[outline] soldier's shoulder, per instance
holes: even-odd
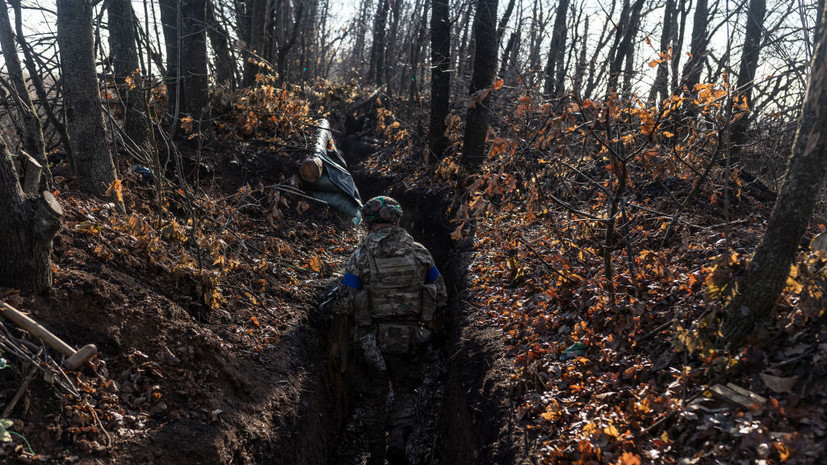
[[[415,255],[420,261],[428,263],[433,261],[433,258],[430,252],[425,246],[418,242],[413,242],[412,248]]]
[[[363,244],[353,251],[348,261],[348,267],[354,266],[358,267],[367,262],[368,258],[368,253]]]

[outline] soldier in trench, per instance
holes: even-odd
[[[447,300],[446,286],[429,251],[416,241],[399,225],[402,215],[401,205],[391,197],[379,195],[361,207],[362,218],[368,230],[367,238],[350,257],[343,280],[343,293],[337,321],[347,321],[351,355],[345,375],[351,396],[364,412],[362,439],[370,454],[367,465],[384,465],[386,458],[391,465],[411,463],[406,454],[406,446],[414,425],[416,409],[416,392],[423,382],[423,364],[426,347],[435,329],[435,315],[443,309]],[[388,404],[389,390],[393,401]]]

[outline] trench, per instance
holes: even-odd
[[[425,452],[419,454],[421,463],[450,465],[527,463],[525,439],[516,424],[508,375],[508,365],[499,330],[492,328],[485,310],[467,304],[468,266],[471,256],[470,241],[456,242],[450,238],[452,227],[443,214],[450,201],[449,193],[407,188],[392,177],[377,178],[360,172],[358,153],[354,153],[353,146],[364,148],[357,139],[341,145],[363,200],[382,194],[391,196],[400,201],[405,212],[401,223],[415,239],[431,251],[448,287],[447,336],[426,358],[426,381],[420,394],[424,410],[417,421]],[[291,426],[303,433],[293,433],[270,454],[271,463],[329,465],[362,464],[361,460],[350,442],[359,435],[358,426],[353,424],[343,380],[328,375],[326,363],[319,363],[303,391],[311,394],[303,396],[303,420]],[[327,310],[322,305],[310,319],[313,334],[308,334],[310,342],[299,343],[325,360],[329,328]],[[291,451],[289,460],[283,453]]]

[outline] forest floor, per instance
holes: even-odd
[[[623,234],[635,250],[617,248],[616,302],[607,303],[598,235],[580,220],[549,205],[546,211],[530,215],[525,206],[485,197],[491,208],[479,208],[479,196],[451,176],[454,159],[427,168],[416,129],[401,134],[390,109],[372,104],[366,121],[334,120],[334,129],[364,198],[385,192],[400,199],[407,212],[402,224],[432,251],[451,288],[449,338],[433,355],[431,444],[427,460],[442,464],[574,463],[579,464],[821,463],[825,459],[827,330],[823,308],[813,310],[812,284],[818,285],[825,257],[802,252],[799,271],[769,325],[758,332],[745,351],[729,358],[710,348],[724,287],[738,274],[737,265],[721,266],[722,250],[747,255],[759,241],[772,203],[744,191],[729,214],[712,198],[702,198],[684,214],[685,223],[670,246],[658,251],[663,227],[631,229]],[[314,111],[324,106],[334,115],[359,106],[366,94],[355,88],[319,89],[311,98],[263,86],[253,100],[229,99],[218,121],[218,144],[202,151],[190,141],[181,144],[190,183],[171,189],[160,206],[153,188],[136,175],[123,175],[124,213],[115,204],[75,193],[65,165],[55,168],[65,219],[54,246],[54,292],[44,297],[7,290],[1,296],[77,348],[93,342],[101,351],[85,368],[67,374],[81,396],[72,396],[47,377],[36,376],[9,417],[15,421],[10,429],[26,436],[34,454],[18,439],[0,446],[0,462],[98,464],[348,464],[340,451],[355,435],[341,379],[327,368],[328,296],[363,231],[297,192],[296,166],[313,134]],[[635,185],[634,199],[654,211],[668,210],[669,197],[656,184]],[[28,371],[7,354],[11,366],[0,380],[0,398],[8,404]],[[485,212],[472,221],[461,213],[470,209]],[[120,173],[129,173],[130,161],[120,156]],[[501,176],[495,183],[507,187],[511,180]]]

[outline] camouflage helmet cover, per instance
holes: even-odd
[[[362,217],[364,222],[371,223],[395,223],[401,219],[403,211],[398,201],[388,196],[377,196],[366,202],[361,208]]]

